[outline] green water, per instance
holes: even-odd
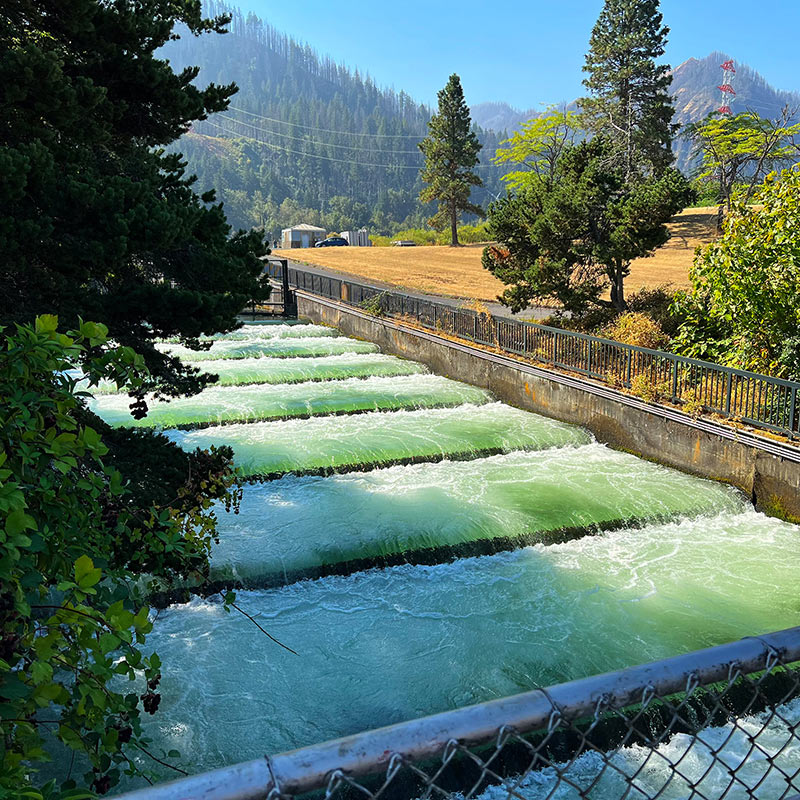
[[[402,566],[296,583],[278,590],[239,592],[237,602],[271,634],[300,653],[297,657],[275,646],[244,616],[226,614],[218,603],[198,600],[160,612],[148,642],[166,663],[161,711],[146,724],[158,747],[182,751],[181,765],[195,772],[411,718],[794,625],[800,611],[796,580],[800,566],[799,529],[749,510],[591,536],[559,545],[530,547],[511,552],[431,566]]]
[[[240,328],[234,331],[222,334],[218,333],[208,336],[198,337],[203,341],[216,340],[235,341],[285,338],[324,337],[340,337],[338,329],[320,325],[298,323],[294,321],[281,321],[277,322],[246,323]],[[169,338],[169,342],[178,341]]]
[[[461,462],[428,463],[326,477],[286,477],[270,484],[246,486],[239,514],[220,515],[220,540],[212,560],[212,580],[231,577],[253,586],[265,586],[311,574],[322,566],[487,540],[612,522],[743,511],[747,505],[742,495],[724,485],[697,479],[594,443],[578,447],[563,447],[540,452],[520,452]]]
[[[218,385],[241,385],[257,383],[272,384],[295,383],[381,376],[387,377],[427,373],[426,367],[418,363],[379,353],[344,353],[339,355],[301,358],[219,360],[206,369],[220,376]]]
[[[219,377],[216,386],[232,386],[237,385],[299,383],[382,376],[387,377],[428,373],[427,369],[419,363],[379,353],[344,353],[339,355],[301,358],[261,358],[219,359],[205,367],[206,371]],[[95,394],[117,393],[116,384],[103,380],[99,386],[90,387],[86,381],[82,383],[81,388]],[[78,377],[81,373],[76,370],[72,372]]]
[[[246,475],[273,475],[277,473],[329,470],[345,471],[363,466],[414,460],[434,460],[449,456],[469,457],[482,454],[541,449],[589,442],[592,438],[581,429],[498,403],[468,405],[447,409],[367,413],[353,416],[228,425],[191,431],[168,431],[167,435],[187,450],[214,445],[231,445],[234,450],[236,463]]]
[[[348,353],[373,353],[378,351],[377,346],[372,343],[341,337],[310,337],[284,338],[277,337],[252,340],[219,340],[214,342],[208,350],[192,350],[181,345],[165,343],[156,346],[159,350],[192,363],[197,363],[222,359],[260,358],[267,357],[280,358],[315,357]]]
[[[179,765],[193,773],[460,706],[798,624],[800,617],[797,577],[800,566],[800,529],[756,513],[738,492],[601,447],[584,430],[494,402],[483,391],[426,373],[422,367],[377,353],[377,347],[316,327],[275,323],[251,326],[215,341],[209,352],[196,353],[172,344],[159,346],[220,374],[222,384],[192,398],[154,406],[145,424],[212,426],[165,433],[184,448],[231,445],[244,475],[277,479],[245,487],[239,515],[220,515],[220,541],[212,556],[212,579],[236,578],[252,586],[278,586],[238,592],[238,604],[271,634],[299,652],[299,657],[279,648],[242,615],[225,613],[214,597],[159,611],[146,648],[158,651],[165,666],[160,713],[144,722],[158,752],[181,751]],[[405,554],[410,561],[448,559],[433,566],[412,563],[311,580],[294,580],[321,571],[348,570]],[[99,393],[93,405],[113,424],[129,424],[128,397]],[[515,538],[540,533],[543,543],[493,555],[453,559],[470,547],[510,546]],[[546,770],[531,777],[521,793],[530,800],[548,797],[553,783]],[[576,775],[589,781],[599,776],[597,759],[576,762]],[[643,755],[631,748],[614,757],[634,770],[643,763]],[[702,753],[686,759],[695,781],[703,779]],[[619,797],[603,775],[596,800]],[[641,772],[642,781],[659,777],[653,768]],[[741,750],[739,739],[731,737],[732,758]],[[662,796],[686,797],[673,785]],[[310,418],[242,422],[294,415]],[[558,800],[573,797],[563,786]]]
[[[145,418],[136,421],[129,413],[130,399],[124,395],[110,393],[90,400],[90,408],[108,423],[116,426],[151,427],[175,427],[205,425],[233,421],[251,421],[327,415],[383,410],[445,407],[489,402],[491,396],[483,390],[435,375],[418,374],[408,376],[356,378],[305,384],[210,387],[197,396],[159,402],[148,399],[149,412]]]

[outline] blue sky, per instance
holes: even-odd
[[[345,63],[370,73],[379,84],[405,90],[416,99],[431,104],[452,71],[460,73],[468,103],[496,100],[526,108],[573,99],[581,93],[581,66],[591,30],[604,0],[404,0],[390,4],[382,0],[291,0],[230,0],[245,10],[251,10],[278,28]],[[702,57],[714,50],[723,50],[758,70],[777,89],[800,90],[796,51],[800,14],[800,0],[704,0],[662,0],[662,11],[671,31],[666,60],[674,66],[692,56]]]

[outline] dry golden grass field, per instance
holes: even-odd
[[[484,244],[456,248],[427,246],[421,247],[324,248],[274,251],[275,256],[289,258],[371,281],[378,281],[397,287],[454,297],[491,301],[504,289],[503,284],[480,266]],[[688,209],[676,216],[670,224],[671,238],[653,257],[635,260],[625,287],[629,293],[645,286],[652,287],[669,284],[676,288],[689,285],[688,272],[696,245],[710,242],[714,236],[716,207]]]

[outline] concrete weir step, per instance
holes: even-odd
[[[584,430],[499,403],[487,403],[483,405],[467,404],[449,408],[367,413],[349,416],[225,425],[190,431],[170,430],[165,434],[185,449],[225,445],[233,447],[235,463],[247,478],[270,480],[289,472],[299,475],[341,473],[397,464],[472,458],[518,450],[539,450],[562,445],[588,443],[592,438]]]
[[[554,544],[597,533],[683,517],[739,512],[747,508],[746,499],[733,488],[694,478],[594,443],[535,452],[519,452],[468,461],[429,463],[319,478],[287,476],[273,483],[245,487],[239,514],[219,514],[220,543],[214,550],[210,576],[214,589],[228,584],[263,589],[302,579],[407,563],[433,564],[536,544]]]
[[[193,397],[150,402],[147,417],[134,420],[129,411],[129,397],[122,395],[101,395],[90,401],[90,408],[109,424],[120,426],[190,429],[230,423],[298,418],[402,409],[451,407],[468,403],[479,405],[490,401],[491,397],[486,391],[430,373],[405,376],[354,378],[333,381],[297,384],[212,387]]]

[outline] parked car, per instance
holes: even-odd
[[[348,241],[342,237],[334,236],[325,239],[316,243],[315,247],[349,246]]]
[[[391,246],[400,247],[409,247],[416,246],[415,242],[411,240],[395,240],[391,242]]]

